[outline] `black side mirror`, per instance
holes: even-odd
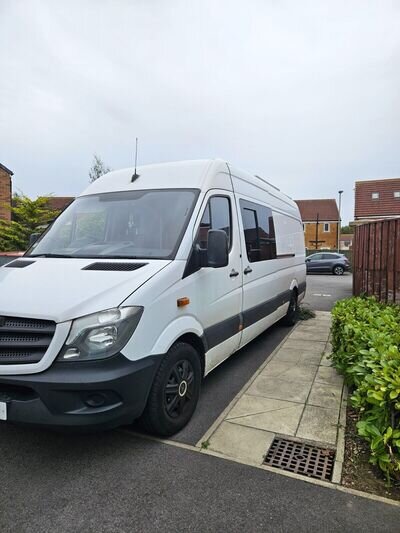
[[[29,247],[31,247],[39,238],[41,234],[39,233],[34,233],[30,235],[29,242]]]
[[[214,268],[218,268],[223,267],[228,265],[228,237],[225,231],[221,230],[209,230],[208,233],[207,259],[208,257],[207,266]]]

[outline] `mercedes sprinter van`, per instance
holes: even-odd
[[[221,160],[206,160],[152,165],[110,172],[91,184],[51,225],[24,256],[0,267],[0,420],[60,428],[110,428],[140,419],[147,430],[160,435],[171,435],[183,428],[195,410],[203,377],[279,319],[294,324],[297,307],[305,294],[306,276],[304,238],[301,219],[296,203],[262,178],[248,174]]]

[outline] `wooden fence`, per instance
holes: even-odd
[[[380,221],[367,223],[356,227],[353,249],[353,293],[357,295],[364,294],[375,297],[384,302],[400,304],[400,219],[388,219]]]

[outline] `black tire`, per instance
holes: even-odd
[[[293,290],[291,296],[289,304],[289,307],[286,315],[282,320],[282,324],[285,326],[291,327],[291,326],[295,325],[298,319],[298,295],[296,290]]]
[[[332,271],[334,275],[336,275],[340,276],[344,274],[344,267],[343,267],[340,265],[335,265]]]
[[[202,377],[200,359],[198,352],[191,344],[179,342],[172,346],[161,363],[153,382],[145,409],[140,420],[142,426],[147,432],[163,436],[170,436],[178,432],[188,423],[196,408],[199,397]]]

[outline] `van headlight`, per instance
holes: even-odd
[[[59,361],[85,361],[89,360],[102,359],[113,356],[124,347],[134,332],[138,324],[143,312],[143,307],[122,307],[108,310],[82,317],[73,321],[69,335],[65,344],[58,358]]]

